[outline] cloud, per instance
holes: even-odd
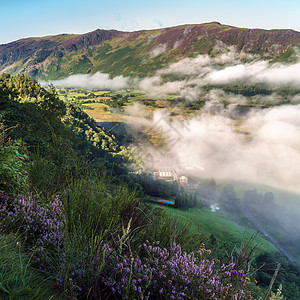
[[[108,74],[98,72],[92,75],[88,74],[84,74],[72,75],[64,79],[50,81],[56,87],[76,88],[91,89],[101,89],[118,90],[130,87],[130,79],[122,76],[118,76],[111,79]],[[45,85],[49,84],[49,82],[43,82],[40,84]]]
[[[172,127],[160,126],[170,141],[179,140],[169,150],[167,154],[168,164],[181,167],[186,166],[197,166],[198,170],[203,169],[198,175],[204,177],[214,177],[218,179],[230,179],[262,184],[293,191],[300,193],[299,179],[300,175],[300,123],[299,119],[300,111],[300,105],[288,105],[260,111],[253,111],[243,120],[242,125],[237,132],[235,120],[223,115],[212,115],[207,113],[186,122],[184,127],[180,121],[169,121]],[[157,158],[159,167],[166,157]]]
[[[259,61],[253,63],[243,64],[239,64],[234,66],[230,66],[225,68],[221,70],[214,70],[209,73],[204,79],[206,81],[212,83],[228,83],[236,81],[247,80],[251,82],[262,82],[275,85],[291,85],[296,86],[300,84],[300,62],[292,65],[286,65],[277,63],[273,65],[266,61]]]
[[[168,82],[164,84],[162,84],[162,80],[160,76],[154,76],[152,77],[147,77],[140,81],[139,84],[139,89],[141,89],[152,95],[158,96],[162,96],[168,94],[174,94],[179,93],[182,88],[186,85],[185,81],[178,81]]]
[[[300,87],[300,63],[290,65],[277,63],[273,64],[267,61],[255,61],[248,63],[241,63],[240,56],[232,47],[222,48],[222,44],[217,44],[213,51],[215,56],[203,55],[199,55],[194,58],[185,58],[177,62],[172,63],[156,72],[154,76],[141,79],[118,76],[111,79],[108,74],[98,72],[92,75],[72,75],[65,79],[53,81],[53,84],[58,87],[75,87],[91,89],[96,88],[102,88],[115,90],[127,88],[133,85],[150,94],[161,97],[167,94],[177,94],[191,101],[197,100],[200,96],[207,97],[203,94],[202,87],[206,85],[238,83],[242,81],[250,84],[257,83],[264,83],[275,87],[288,85],[294,87]],[[277,103],[282,102],[282,96],[272,95],[268,97],[262,96],[251,97],[253,102],[262,104]],[[152,49],[150,53],[150,58],[153,58],[165,52],[167,48],[167,44],[160,44]],[[291,103],[299,103],[299,95],[291,99]],[[233,95],[227,95],[230,99]]]
[[[177,62],[171,64],[166,68],[158,71],[159,74],[163,74],[174,73],[182,75],[201,75],[211,70],[210,66],[211,64],[211,58],[207,55],[199,55],[198,57],[194,58],[185,58]]]
[[[172,63],[156,72],[156,74],[152,77],[141,80],[139,87],[151,94],[163,96],[163,94],[172,93],[177,93],[189,100],[197,100],[202,93],[201,88],[206,85],[219,84],[227,84],[245,82],[249,84],[260,83],[268,84],[271,87],[288,86],[295,87],[299,87],[300,83],[300,63],[290,64],[291,65],[279,63],[273,64],[267,61],[253,61],[249,63],[243,63],[240,58],[240,54],[232,47],[222,48],[222,44],[217,44],[213,51],[215,56],[202,55],[192,58],[187,57],[177,62]],[[275,103],[282,101],[282,96],[273,95],[267,99],[267,97],[253,97],[253,102],[262,104]],[[166,48],[165,43],[154,48],[151,54],[153,57],[164,52]],[[299,97],[290,100],[295,103],[299,103]],[[253,59],[253,56],[244,53],[244,57]]]
[[[150,53],[149,52],[150,58],[153,58],[158,56],[162,54],[166,51],[167,47],[167,45],[165,44],[161,44],[152,49]]]

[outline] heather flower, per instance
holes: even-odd
[[[222,265],[222,268],[216,265],[214,260],[208,260],[202,257],[202,252],[200,251],[198,257],[193,253],[182,252],[180,245],[174,244],[169,251],[154,245],[144,245],[147,255],[142,258],[135,257],[131,259],[125,256],[122,257],[111,249],[111,251],[106,253],[107,257],[106,263],[108,269],[106,270],[104,284],[120,296],[124,296],[129,289],[134,298],[153,299],[162,297],[168,299],[188,299],[192,298],[211,299],[219,299],[226,296],[226,299],[239,299],[243,298],[244,292],[236,281],[231,282],[231,274],[238,275],[238,271],[234,270],[234,264],[226,265]],[[109,280],[112,276],[115,280]]]
[[[39,264],[40,269],[46,268],[49,261],[49,255],[48,251],[52,248],[59,247],[62,245],[64,225],[64,217],[62,211],[62,203],[57,196],[46,205],[39,202],[37,197],[31,195],[23,196],[19,195],[13,200],[2,193],[0,195],[0,228],[5,231],[20,231],[20,229],[29,249],[34,250],[35,255],[33,257]]]
[[[64,245],[65,218],[63,212],[63,204],[57,196],[46,205],[39,202],[37,198],[31,195],[25,196],[18,196],[14,201],[4,194],[0,194],[0,228],[4,231],[17,230],[21,228],[28,247],[34,251],[34,259],[40,269],[50,271],[61,285],[66,284],[63,272],[64,268],[69,269],[70,281],[73,287],[76,287],[78,293],[84,293],[84,282],[89,278],[100,284],[102,293],[108,292],[104,297],[113,294],[120,298],[147,299],[243,299],[245,295],[243,283],[248,281],[245,274],[242,270],[238,271],[234,263],[219,265],[218,261],[211,258],[207,259],[207,254],[211,254],[211,250],[206,250],[203,244],[198,252],[194,253],[183,252],[180,245],[174,243],[170,249],[160,247],[158,241],[152,244],[146,243],[142,245],[146,253],[141,258],[137,255],[128,256],[107,244],[100,245],[87,263],[87,254],[90,250],[88,245],[71,264],[67,265],[67,250]],[[51,266],[51,250],[59,260],[61,268],[57,273]]]

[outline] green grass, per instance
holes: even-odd
[[[21,244],[16,238],[11,235],[5,235],[1,234],[0,239],[0,299],[5,299],[9,300],[18,299],[49,299],[53,298],[53,291],[50,291],[49,286],[51,282],[36,270],[30,267],[31,261],[31,257],[23,251]],[[58,299],[58,296],[54,299]]]
[[[211,212],[209,208],[193,209],[183,210],[160,206],[167,212],[169,213],[182,224],[186,224],[186,222],[190,222],[190,227],[189,227],[192,232],[202,234],[206,236],[210,236],[212,235],[216,237],[217,241],[230,245],[234,245],[239,247],[242,243],[244,244],[250,240],[251,236],[255,235],[257,232],[252,229],[246,228],[231,221],[225,219],[221,217],[222,212]],[[264,239],[262,235],[258,234],[254,240],[252,246],[258,245],[257,254],[264,252],[277,251],[275,247],[271,243]]]

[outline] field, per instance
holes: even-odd
[[[253,229],[247,228],[225,219],[222,217],[223,211],[211,212],[209,208],[204,207],[200,209],[195,208],[191,208],[187,210],[176,209],[160,205],[154,205],[160,207],[177,220],[182,225],[189,223],[189,227],[192,232],[202,234],[206,236],[214,235],[218,242],[238,247],[248,242],[253,235],[257,234],[251,246],[253,247],[257,245],[256,251],[257,255],[263,252],[278,251],[275,247],[260,234],[259,234]]]
[[[118,114],[113,113],[109,111],[107,105],[106,105],[102,103],[90,103],[86,104],[83,104],[84,111],[92,118],[98,123],[101,122],[118,122],[122,119],[119,118],[122,117]]]

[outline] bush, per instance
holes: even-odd
[[[180,245],[173,244],[169,252],[166,248],[159,247],[158,242],[151,245],[143,245],[145,253],[141,258],[137,256],[123,256],[107,245],[103,245],[103,253],[99,258],[99,265],[100,273],[98,285],[98,289],[104,284],[106,288],[106,296],[111,298],[114,297],[118,299],[239,299],[246,298],[247,283],[249,282],[242,270],[236,270],[234,263],[220,266],[217,260],[208,258],[210,251],[202,248],[196,253],[198,254],[182,252]],[[103,263],[105,260],[105,267]],[[93,291],[98,290],[94,288]]]
[[[0,190],[10,193],[17,192],[23,189],[24,190],[27,185],[27,176],[26,165],[27,157],[26,152],[24,146],[20,140],[16,141],[10,140],[7,128],[6,131],[0,122]]]

